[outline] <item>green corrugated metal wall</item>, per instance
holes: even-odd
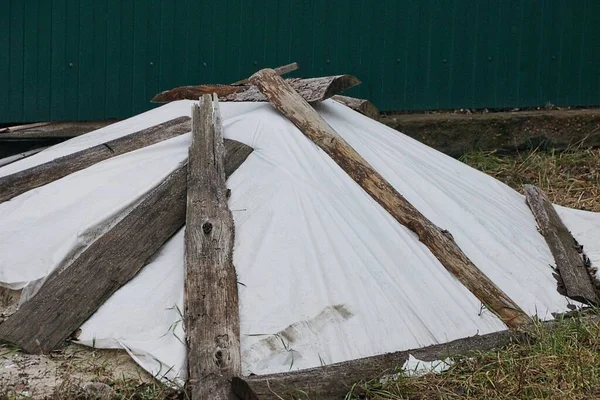
[[[370,99],[383,110],[526,107],[543,105],[548,102],[558,105],[600,105],[600,1],[548,0],[475,0],[327,0],[176,0],[4,0],[0,6],[0,122],[126,117],[150,108],[149,99],[159,91],[186,84],[231,82],[247,76],[257,69],[298,61],[303,76],[350,73],[359,77],[364,83],[351,94]]]

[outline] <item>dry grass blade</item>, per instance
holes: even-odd
[[[500,156],[492,152],[472,152],[462,156],[461,161],[494,177],[521,192],[522,184],[533,184],[543,189],[553,203],[584,210],[600,212],[600,149],[572,149],[565,152],[545,151],[537,150],[512,156]]]

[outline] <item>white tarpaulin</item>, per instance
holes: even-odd
[[[242,359],[244,373],[264,374],[306,368],[394,351],[410,349],[505,329],[503,324],[463,287],[410,231],[399,224],[324,153],[267,103],[220,103],[226,137],[246,144],[256,149],[227,182],[232,194],[229,203],[235,222],[234,262],[239,280]],[[331,100],[318,106],[318,111],[344,139],[432,222],[450,231],[467,256],[526,312],[544,319],[552,318],[551,313],[567,311],[568,299],[558,294],[552,272],[553,258],[522,196],[500,182]],[[106,230],[127,209],[186,160],[190,138],[188,134],[103,162],[0,204],[0,284],[13,288],[32,288],[60,264],[66,262]],[[81,343],[98,347],[125,348],[148,372],[170,381],[185,378],[185,337],[182,326],[183,294],[183,230],[176,234],[135,278],[119,290],[82,326]],[[0,168],[0,177],[183,115],[190,115],[191,101],[178,101],[49,148],[34,156]],[[600,215],[558,207],[560,215],[594,261],[600,263]]]

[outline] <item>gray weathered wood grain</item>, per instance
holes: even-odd
[[[217,98],[211,99],[211,95],[205,95],[192,108],[192,143],[189,150],[187,205],[185,236],[185,302],[184,323],[188,347],[188,383],[192,399],[218,400],[228,399],[231,391],[230,380],[241,372],[240,329],[237,278],[233,262],[234,223],[227,202],[227,189],[225,183],[223,133]]]
[[[526,201],[537,223],[540,232],[546,241],[556,262],[556,266],[568,297],[581,302],[598,305],[598,295],[593,284],[589,273],[578,250],[578,246],[576,241],[562,221],[551,203],[543,191],[534,185],[525,185],[524,190]]]
[[[271,70],[266,69],[256,73],[250,78],[251,82],[263,92],[272,104],[277,109],[299,128],[304,134],[324,151],[354,180],[375,200],[401,224],[417,234],[419,239],[450,273],[451,273],[484,304],[510,327],[517,327],[531,322],[529,316],[522,311],[518,305],[499,288],[465,255],[449,233],[439,228],[425,217],[392,186],[325,121],[289,84]]]
[[[174,137],[190,131],[189,117],[184,116],[166,122],[107,142],[54,160],[10,175],[0,177],[0,202],[6,201],[25,192],[52,182],[75,172],[86,168],[101,161],[154,144]]]
[[[161,103],[185,99],[194,100],[205,94],[217,93],[220,101],[239,102],[265,102],[269,100],[255,87],[251,85],[240,86],[224,85],[200,85],[198,86],[186,86],[176,88],[159,93],[151,101]],[[294,78],[286,80],[307,102],[316,102],[324,100],[360,84],[360,82],[356,77],[349,75],[334,76],[304,79]]]
[[[147,261],[172,235],[184,225],[186,216],[187,165],[182,165],[159,185],[147,193],[139,204],[127,211],[125,216],[67,265],[61,266],[52,273],[36,295],[24,304],[0,326],[0,340],[16,344],[29,353],[47,353],[53,350],[78,328],[118,289],[134,277]],[[227,155],[225,169],[227,177],[237,169],[252,152],[252,148],[238,142],[226,140],[225,145]]]

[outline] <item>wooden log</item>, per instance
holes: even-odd
[[[216,93],[220,101],[239,102],[263,102],[268,101],[264,95],[255,87],[251,85],[245,86],[217,85],[202,85],[198,86],[188,86],[180,87],[159,93],[152,100],[152,102],[162,103],[186,99],[191,100],[195,100],[205,94],[209,94]],[[349,75],[340,75],[336,76],[304,79],[295,78],[286,80],[307,102],[315,102],[325,100],[361,83],[356,77]]]
[[[332,99],[358,112],[375,120],[378,120],[379,116],[379,110],[369,101],[364,99],[360,99],[341,95],[334,95]]]
[[[187,165],[182,165],[158,186],[146,194],[140,203],[127,212],[117,223],[68,264],[59,267],[52,273],[36,295],[24,304],[0,326],[0,340],[16,344],[28,353],[48,353],[57,347],[88,319],[113,293],[135,276],[153,254],[179,229],[184,225],[186,216]],[[238,142],[226,140],[225,144],[227,155],[225,170],[227,176],[237,169],[252,151],[252,148]]]
[[[322,400],[342,400],[352,390],[355,398],[365,398],[362,383],[392,376],[399,371],[411,355],[422,362],[444,360],[449,357],[463,357],[476,356],[478,352],[492,351],[514,343],[530,340],[529,329],[513,331],[502,331],[455,340],[447,343],[409,350],[389,353],[337,363],[326,366],[290,372],[265,375],[255,375],[248,377],[237,377],[232,380],[232,386],[235,393],[241,400],[317,399]],[[566,314],[556,320],[543,322],[543,328],[551,330],[560,325],[561,318],[571,318]],[[590,315],[575,314],[574,318],[579,318],[596,322],[600,318],[592,312]],[[534,331],[540,328],[536,325]]]
[[[577,301],[589,304],[598,305],[598,296],[585,263],[579,251],[577,242],[562,221],[551,203],[543,191],[534,185],[523,185],[527,203],[535,218],[540,232],[545,239],[555,260],[557,269],[566,292],[567,296]]]
[[[186,116],[177,118],[166,122],[107,142],[54,160],[10,175],[0,177],[0,202],[6,201],[21,194],[54,181],[104,160],[166,140],[190,131],[190,118]]]
[[[225,182],[223,134],[217,96],[203,95],[199,103],[192,106],[192,143],[189,150],[188,173],[187,210],[185,236],[185,304],[184,323],[188,346],[188,383],[192,399],[220,400],[229,398],[232,378],[241,372],[240,330],[237,281],[233,260],[234,227],[232,215],[227,204],[227,190]]]
[[[432,253],[447,270],[451,273],[489,309],[512,328],[532,322],[527,314],[470,261],[455,242],[450,233],[437,227],[422,214],[398,192],[359,154],[333,130],[321,116],[287,83],[271,70],[265,69],[254,74],[249,80],[264,93],[273,105],[277,109],[299,128],[304,134],[324,151],[354,180],[375,200],[401,224],[417,234],[418,238]]]
[[[298,64],[295,62],[288,64],[275,68],[274,69],[276,73],[280,76],[282,76],[292,72],[298,70]],[[231,85],[235,86],[242,85],[248,85],[249,83],[249,79],[245,79],[241,80],[231,84]]]

